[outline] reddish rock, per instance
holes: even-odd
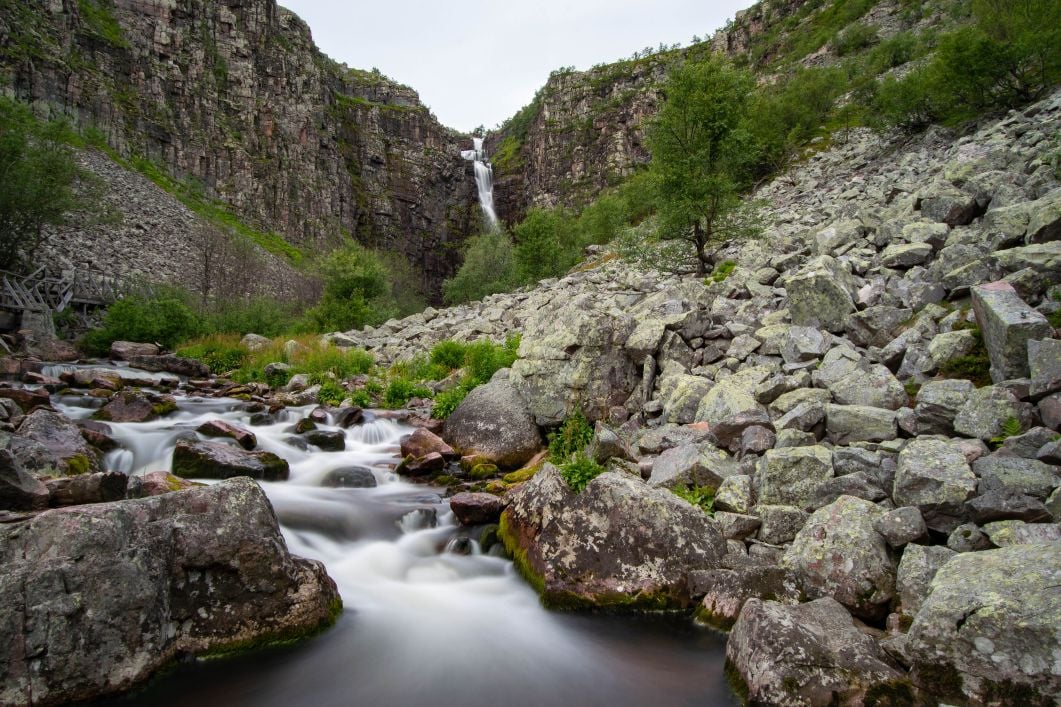
[[[128,391],[117,394],[106,405],[96,412],[95,418],[115,422],[143,422],[150,421],[176,410],[176,402],[172,396],[150,395],[144,392]]]
[[[52,507],[61,507],[115,501],[124,499],[128,482],[128,476],[121,472],[101,472],[61,478],[47,479],[45,483],[49,493],[48,505]]]
[[[50,397],[47,391],[38,389],[34,390],[22,388],[0,388],[0,398],[5,398],[13,400],[21,407],[23,411],[28,411],[36,407],[49,407],[50,403]]]
[[[463,525],[477,525],[498,522],[506,504],[498,497],[488,493],[481,493],[463,492],[455,495],[450,499],[451,508],[459,521]]]
[[[142,478],[141,493],[143,497],[155,496],[196,487],[203,485],[179,477],[165,471],[154,471],[144,474]]]
[[[79,420],[75,422],[80,429],[82,437],[91,445],[105,452],[117,448],[118,444],[111,436],[112,431],[110,427],[104,423],[92,420]]]
[[[431,453],[438,453],[450,461],[459,457],[454,449],[447,444],[439,437],[426,429],[420,428],[401,440],[401,453],[403,457],[410,456],[417,458],[423,457]]]
[[[24,375],[23,380],[27,383],[41,386],[52,392],[60,390],[64,385],[62,381],[58,379],[38,373],[33,372],[29,372]]]
[[[173,455],[173,473],[184,478],[201,478],[224,479],[240,476],[246,476],[267,481],[278,481],[287,480],[289,473],[289,466],[287,461],[270,452],[248,452],[223,443],[182,440],[177,443]]]
[[[243,449],[250,450],[254,449],[257,443],[256,436],[248,430],[221,420],[211,420],[200,425],[196,431],[208,437],[226,437],[235,440]]]
[[[440,453],[436,452],[432,452],[419,458],[407,457],[396,467],[396,472],[401,475],[416,477],[425,476],[443,470],[446,466],[446,461]]]
[[[127,359],[131,366],[153,372],[166,372],[192,378],[206,378],[210,376],[210,371],[208,367],[198,360],[180,357],[170,354],[165,355],[133,355]]]

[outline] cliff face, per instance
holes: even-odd
[[[0,90],[96,128],[122,156],[145,156],[179,178],[192,178],[254,226],[276,232],[308,251],[329,247],[348,233],[367,244],[402,253],[424,272],[425,282],[432,291],[459,263],[459,242],[480,225],[471,167],[458,157],[467,140],[440,125],[411,90],[377,74],[347,69],[319,53],[304,22],[271,0],[0,0]]]

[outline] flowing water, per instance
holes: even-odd
[[[491,230],[497,230],[499,223],[493,204],[493,176],[492,167],[486,159],[483,147],[483,138],[473,137],[473,150],[466,150],[461,152],[461,156],[465,159],[473,162],[474,173],[480,204],[489,224]]]
[[[194,428],[206,420],[219,418],[251,428],[258,437],[258,448],[278,453],[292,464],[289,482],[262,484],[275,508],[291,552],[321,560],[340,588],[346,609],[333,629],[296,647],[256,652],[231,660],[183,663],[140,691],[108,704],[222,706],[363,705],[433,707],[601,705],[736,705],[723,677],[724,637],[693,626],[687,618],[660,616],[633,618],[567,614],[546,611],[506,558],[480,551],[474,531],[459,528],[438,489],[406,483],[389,470],[397,460],[399,439],[411,429],[381,417],[345,431],[347,450],[339,453],[300,449],[288,442],[292,425],[312,408],[288,409],[273,425],[250,427],[242,403],[234,400],[179,398],[179,411],[163,420],[138,424],[110,424],[122,448],[109,454],[107,465],[134,473],[168,468],[176,439],[195,436]],[[378,484],[376,488],[330,488],[321,485],[331,471],[353,467],[370,470]],[[62,412],[74,418],[90,416],[94,405],[88,397],[55,398]]]

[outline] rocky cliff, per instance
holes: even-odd
[[[306,251],[327,248],[349,233],[364,243],[400,252],[422,271],[431,290],[456,267],[460,239],[478,229],[479,212],[469,165],[461,160],[462,136],[440,125],[412,90],[375,73],[355,70],[336,64],[318,51],[304,22],[271,0],[233,0],[223,3],[183,0],[0,0],[0,90],[35,104],[39,112],[69,115],[82,127],[95,129],[122,157],[148,158],[178,179],[193,180],[258,229],[277,232]]]

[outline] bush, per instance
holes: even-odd
[[[562,464],[571,459],[586,448],[593,439],[593,428],[579,410],[573,415],[566,419],[559,429],[548,436],[550,457],[554,463]]]
[[[510,367],[516,359],[519,342],[518,337],[513,337],[507,341],[505,345],[499,345],[487,340],[477,341],[467,346],[463,367],[466,369],[466,376],[475,386],[488,382],[499,369]]]
[[[397,378],[390,381],[384,393],[382,403],[385,408],[396,409],[405,406],[411,398],[417,397],[424,398],[432,398],[432,393],[429,389],[416,385],[413,381],[403,378]]]
[[[448,418],[474,387],[464,382],[462,382],[455,387],[449,390],[441,392],[435,396],[431,416],[436,419],[444,420]]]
[[[250,352],[241,345],[238,335],[228,334],[213,334],[199,340],[195,343],[177,349],[175,354],[181,357],[197,359],[207,365],[212,373],[216,375],[229,372],[241,368],[248,357]]]
[[[296,308],[289,303],[271,297],[261,296],[247,299],[226,299],[212,302],[204,314],[204,328],[212,332],[244,335],[248,333],[254,333],[267,337],[276,337],[292,331],[297,325],[298,319]]]
[[[591,480],[604,473],[605,468],[583,454],[579,452],[569,460],[559,466],[560,473],[570,488],[578,493],[582,492]]]
[[[451,340],[443,340],[433,346],[430,352],[430,358],[431,362],[445,367],[451,370],[459,368],[463,365],[467,348],[465,344]]]
[[[508,291],[516,285],[514,247],[508,235],[499,231],[484,234],[470,238],[466,244],[463,263],[455,275],[443,283],[443,297],[446,304],[457,304],[481,299],[489,295]]]
[[[530,284],[546,278],[560,276],[578,261],[581,249],[575,240],[570,215],[562,209],[552,209],[532,208],[523,220],[513,230],[513,236],[516,243],[515,254],[516,272],[519,283]]]
[[[82,342],[83,349],[94,355],[105,355],[114,341],[122,340],[142,342],[154,342],[168,349],[201,333],[201,326],[197,318],[178,292],[169,291],[150,298],[131,297],[117,301],[107,309],[101,328],[88,332]]]
[[[350,243],[328,255],[320,265],[321,274],[324,280],[324,291],[319,303],[306,313],[306,323],[313,331],[333,331],[360,328],[366,325],[377,325],[397,314],[398,309],[390,290],[387,272],[382,262],[375,254],[356,243]]]
[[[332,380],[323,380],[319,385],[318,399],[319,403],[326,406],[335,407],[340,405],[346,398],[350,397],[349,392],[340,384]]]
[[[861,23],[856,23],[849,26],[834,37],[832,44],[834,51],[840,56],[845,56],[856,52],[877,43],[879,39],[877,29]]]

